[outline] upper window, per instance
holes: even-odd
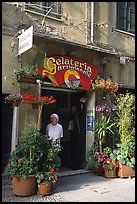
[[[122,30],[125,31],[132,33],[135,33],[135,2],[117,2],[117,28]]]
[[[61,19],[61,2],[26,2],[26,4],[25,9],[36,12],[42,14],[49,16],[56,18]]]

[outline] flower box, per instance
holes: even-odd
[[[12,104],[13,107],[18,107],[20,105],[21,101],[13,101]]]
[[[21,77],[20,82],[27,83],[37,84],[36,79],[38,78],[36,77]]]
[[[119,177],[123,178],[130,177],[134,177],[135,175],[135,168],[129,167],[123,164],[122,165],[119,161],[118,175]]]
[[[109,170],[104,170],[104,176],[107,178],[116,178],[117,177],[116,170],[112,170],[108,171]]]

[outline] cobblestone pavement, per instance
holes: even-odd
[[[10,185],[8,186],[2,187],[2,202],[66,202],[61,196],[54,194],[54,191],[51,195],[47,196],[36,195],[32,196],[24,197],[14,196],[12,193],[12,186]]]
[[[92,173],[86,173],[81,175],[77,175],[60,177],[57,183],[56,184],[55,189],[52,190],[52,194],[48,196],[43,196],[37,195],[25,197],[14,196],[12,192],[12,186],[8,175],[4,180],[3,178],[2,197],[2,202],[135,202],[135,177],[133,178],[123,178],[125,179],[117,178],[109,179],[102,176],[99,176],[95,175],[91,172]]]

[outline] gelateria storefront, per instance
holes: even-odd
[[[98,71],[95,67],[88,63],[80,59],[72,57],[66,56],[52,56],[48,57],[44,56],[44,58],[36,60],[37,71],[44,77],[49,78],[53,85],[53,87],[49,86],[41,86],[41,95],[51,95],[55,98],[57,102],[53,104],[53,106],[47,109],[47,107],[44,107],[42,117],[42,130],[48,124],[50,116],[54,112],[58,114],[60,119],[60,124],[62,124],[64,132],[64,137],[62,140],[62,144],[63,148],[61,158],[62,156],[62,165],[73,169],[77,169],[82,168],[84,161],[84,157],[86,150],[86,140],[88,136],[88,132],[92,132],[93,129],[94,111],[92,104],[83,103],[88,99],[91,100],[90,95],[90,89],[91,83],[98,73]],[[92,97],[93,93],[92,91],[91,96]]]
[[[92,81],[98,74],[98,69],[92,65],[78,58],[67,56],[46,56],[38,55],[36,58],[36,69],[38,73],[42,75],[42,82],[38,80],[38,84],[33,87],[33,91],[39,89],[39,96],[53,96],[56,100],[56,102],[49,106],[43,106],[41,118],[41,131],[45,133],[45,128],[50,122],[50,115],[53,113],[57,113],[59,117],[59,122],[63,127],[63,137],[61,141],[63,148],[61,154],[61,160],[62,166],[71,169],[79,169],[83,168],[84,163],[85,159],[85,154],[88,149],[93,142],[94,138],[94,119],[95,113],[94,109],[95,105],[95,93],[92,91],[90,89]]]

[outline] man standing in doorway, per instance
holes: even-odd
[[[51,139],[53,143],[57,141],[59,141],[60,144],[60,140],[63,136],[63,130],[62,125],[58,123],[59,119],[58,115],[54,113],[54,115],[53,113],[50,117],[51,119],[51,123],[47,125],[46,133],[49,137],[50,141]]]

